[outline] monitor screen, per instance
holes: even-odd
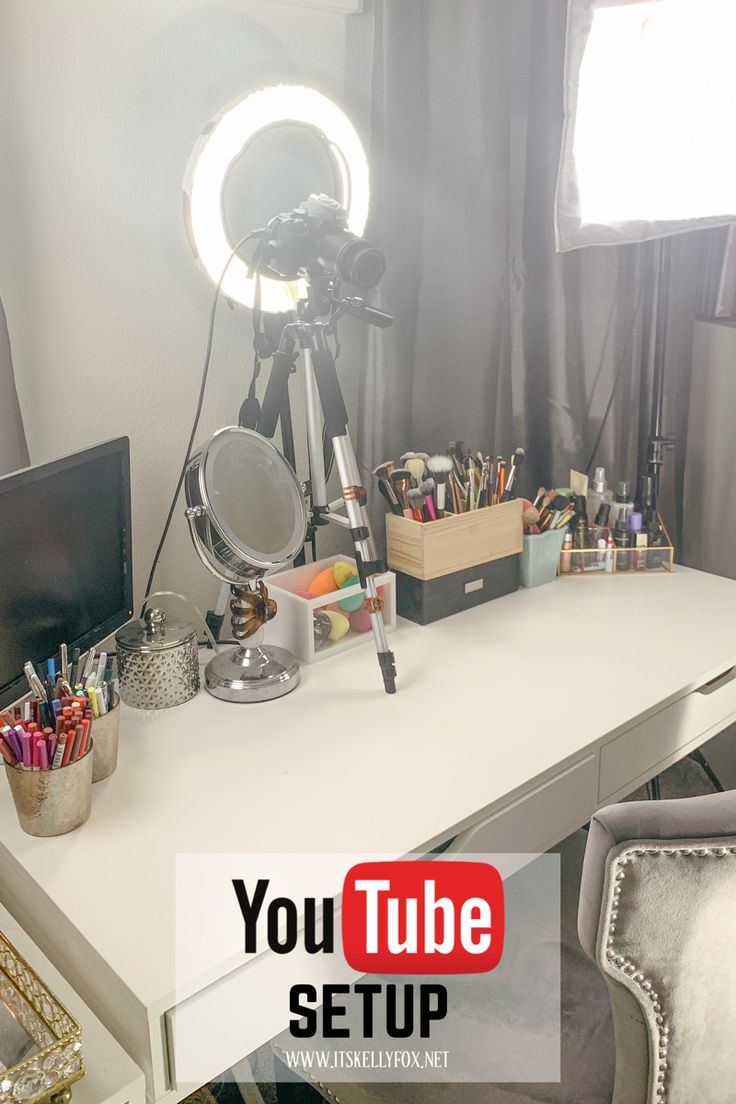
[[[29,691],[22,669],[27,659],[38,665],[58,656],[61,643],[84,650],[105,638],[132,616],[132,588],[129,444],[125,437],[51,463],[34,467],[0,478],[0,708]]]

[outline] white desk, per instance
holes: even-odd
[[[393,637],[401,688],[394,698],[383,694],[372,644],[304,670],[302,687],[281,701],[248,707],[217,702],[203,693],[183,707],[151,715],[127,710],[122,718],[120,763],[116,775],[95,787],[92,817],[82,829],[58,839],[36,840],[20,833],[8,791],[0,799],[0,881],[4,901],[48,955],[61,964],[75,987],[144,1070],[150,1098],[178,1100],[188,1088],[171,1083],[176,1056],[167,1052],[166,1013],[173,1005],[174,856],[178,852],[363,851],[402,853],[437,843],[490,815],[482,844],[488,849],[541,852],[587,820],[595,808],[625,794],[736,719],[736,678],[724,678],[713,692],[702,693],[705,684],[736,664],[736,582],[683,569],[655,578],[563,579],[537,590],[522,591],[429,627],[406,625]],[[220,1040],[211,1077],[275,1033],[258,1008],[268,984],[270,958],[261,955],[259,970],[222,965],[220,980],[183,1003]]]
[[[0,905],[0,930],[78,1022],[82,1030],[82,1043],[86,1074],[72,1089],[73,1104],[145,1104],[145,1084],[143,1074],[64,979],[58,971],[39,950],[8,911]]]

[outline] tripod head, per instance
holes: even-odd
[[[297,304],[297,320],[309,324],[325,318],[327,324],[334,323],[343,313],[348,313],[370,324],[384,328],[392,324],[393,318],[384,312],[366,306],[360,298],[338,298],[342,282],[368,290],[377,286],[385,270],[385,260],[382,252],[348,230],[348,213],[335,199],[322,195],[312,195],[291,212],[278,215],[256,234],[260,241],[253,258],[251,268],[255,273],[274,279],[286,281],[306,280],[307,297]],[[253,315],[261,315],[258,306]]]
[[[366,305],[363,299],[355,297],[339,297],[339,280],[321,270],[315,271],[307,270],[307,298],[299,301],[297,308],[297,320],[301,323],[314,323],[325,318],[324,324],[332,329],[342,315],[348,314],[378,328],[389,328],[393,323],[394,317],[387,312]]]

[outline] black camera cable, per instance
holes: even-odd
[[[201,415],[211,359],[217,308],[222,290],[222,286],[230,265],[240,248],[258,234],[250,232],[239,240],[232,250],[225,265],[215,290],[210,313],[206,346],[196,409],[185,455],[160,539],[154,556],[145,590],[146,596],[152,592],[154,579],[162,551],[168,534],[191,455]]]

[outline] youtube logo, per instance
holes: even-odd
[[[441,974],[482,973],[494,969],[501,959],[504,936],[504,896],[502,879],[496,868],[484,862],[436,861],[373,862],[354,865],[344,881],[342,904],[342,939],[344,955],[351,968],[362,973],[412,974]]]

